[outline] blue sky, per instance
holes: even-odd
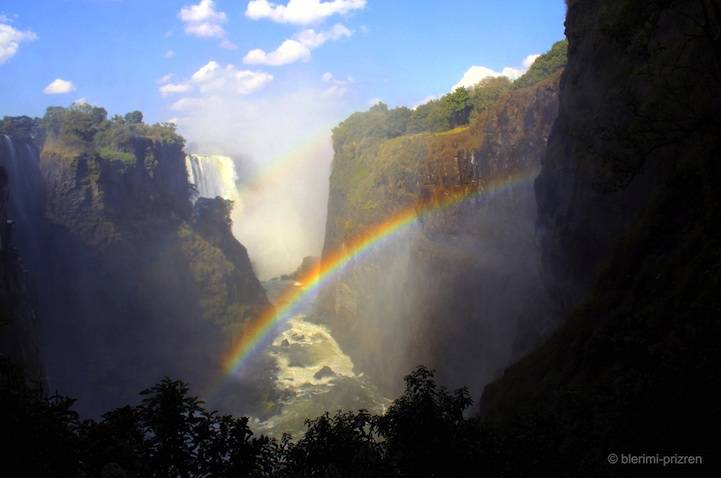
[[[174,121],[188,142],[188,152],[232,156],[237,169],[237,181],[246,186],[233,211],[233,233],[246,246],[260,276],[266,278],[294,270],[305,255],[319,255],[323,244],[329,172],[333,155],[330,138],[332,127],[353,111],[364,110],[379,98],[390,105],[415,106],[427,98],[448,93],[457,83],[471,84],[486,75],[519,75],[536,53],[542,53],[563,36],[564,1],[558,0],[254,0],[5,0],[0,5],[0,115],[42,116],[47,106],[67,106],[80,99],[106,108],[110,115],[142,110],[147,122]],[[267,171],[274,171],[270,181],[250,185]]]
[[[216,0],[210,3],[213,11],[226,15],[219,23],[226,37],[197,37],[185,32],[188,25],[179,16],[182,7],[199,4],[201,0],[4,0],[0,8],[5,24],[21,33],[33,33],[20,41],[16,53],[0,63],[0,115],[41,115],[48,105],[64,105],[81,98],[106,107],[112,114],[140,108],[154,122],[176,116],[168,107],[179,95],[162,98],[156,81],[171,72],[176,82],[188,77],[211,60],[249,70],[268,72],[274,79],[254,95],[268,95],[282,89],[323,86],[322,75],[328,71],[340,80],[353,79],[346,89],[348,109],[365,108],[368,101],[379,97],[391,105],[404,104],[411,106],[426,97],[448,91],[471,65],[482,65],[498,71],[507,66],[520,66],[526,55],[544,52],[553,42],[563,37],[563,0],[467,0],[453,1],[409,0],[385,0],[349,1],[347,10],[307,23],[280,23],[268,17],[253,19],[246,15],[248,0]],[[269,52],[304,29],[322,32],[340,23],[352,33],[312,49],[311,58],[280,66],[243,64],[243,58],[250,50],[259,48]],[[46,95],[42,90],[56,78],[71,81],[75,89],[68,94]],[[222,48],[222,40],[234,43],[235,49]],[[166,52],[173,50],[174,56],[166,59]],[[281,5],[289,0],[276,1]]]

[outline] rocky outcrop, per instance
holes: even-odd
[[[27,343],[40,346],[50,388],[78,398],[78,410],[90,415],[133,401],[135,392],[167,375],[182,377],[202,388],[217,372],[221,355],[234,335],[242,334],[245,326],[269,302],[252,269],[246,249],[232,237],[228,206],[221,199],[190,201],[194,191],[188,183],[182,139],[166,127],[104,119],[104,110],[92,106],[72,109],[51,108],[43,121],[7,118],[0,124],[5,130],[22,131],[23,137],[4,136],[1,160],[11,172],[9,203],[3,203],[2,225],[6,215],[14,220],[13,233],[20,241],[18,248],[37,292],[37,314],[40,326],[34,342],[22,341],[16,333],[10,344],[25,351],[12,357],[28,365]],[[26,309],[19,269],[14,273],[17,254],[7,243],[8,225],[3,228],[4,289],[9,293],[3,299],[15,319],[16,328],[28,329],[35,319]],[[41,142],[42,150],[38,156],[37,142]]]
[[[505,474],[517,475],[577,470],[578,474],[611,474],[606,458],[609,453],[690,453],[711,462],[716,452],[707,437],[717,433],[721,409],[712,391],[721,388],[719,340],[721,303],[721,220],[720,170],[721,66],[721,12],[717,2],[635,1],[604,2],[590,0],[570,2],[565,26],[569,42],[568,64],[561,82],[560,110],[536,186],[544,280],[565,317],[562,326],[540,347],[507,370],[503,378],[485,388],[482,407],[488,425],[505,438],[503,447],[515,453]]]
[[[320,265],[320,258],[313,256],[307,256],[302,259],[301,263],[295,271],[289,274],[283,274],[277,279],[282,280],[292,280],[297,281],[312,275],[317,272]]]
[[[134,140],[131,158],[115,159],[103,150],[73,150],[71,145],[50,137],[42,153],[42,170],[47,190],[48,250],[61,252],[47,254],[41,274],[41,311],[45,326],[51,385],[79,398],[80,409],[91,413],[131,401],[133,391],[164,376],[180,376],[202,387],[215,372],[228,340],[268,303],[264,292],[255,276],[245,248],[234,239],[230,231],[229,211],[221,200],[198,200],[193,207],[182,145],[140,137]],[[52,360],[62,355],[64,360]]]
[[[514,357],[545,334],[550,324],[546,319],[547,304],[538,274],[534,243],[535,209],[532,181],[538,171],[557,106],[558,74],[530,87],[512,91],[467,126],[440,133],[424,133],[387,139],[362,138],[337,145],[331,178],[324,256],[343,248],[346,242],[414,205],[424,204],[419,220],[397,232],[380,247],[371,248],[360,260],[354,260],[335,282],[320,294],[319,320],[327,321],[355,364],[383,385],[387,393],[395,393],[403,375],[420,362],[438,369],[441,380],[452,386],[470,385],[478,391]],[[439,207],[450,197],[464,198],[449,205]]]

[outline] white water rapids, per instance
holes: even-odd
[[[321,324],[309,321],[307,316],[312,312],[313,304],[312,298],[300,305],[296,315],[289,319],[264,353],[275,366],[273,381],[279,399],[272,406],[277,412],[265,420],[253,419],[253,429],[258,432],[276,436],[287,432],[297,437],[305,430],[304,419],[317,417],[326,411],[366,409],[376,413],[382,413],[389,402],[362,373],[356,373],[351,358],[344,353],[328,328]],[[211,156],[191,155],[185,158],[189,179],[196,187],[200,197],[221,197],[238,202],[237,177],[233,160],[226,156],[215,155]],[[271,280],[263,283],[271,303],[289,287],[302,287],[293,281]],[[249,251],[252,260],[253,251]]]

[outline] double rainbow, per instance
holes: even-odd
[[[533,178],[538,171],[534,169],[506,176],[505,178],[488,181],[481,190],[462,189],[455,191],[446,191],[429,199],[407,207],[362,233],[324,257],[321,265],[308,273],[299,280],[304,287],[291,288],[278,298],[273,306],[266,309],[244,332],[223,359],[223,376],[235,374],[249,358],[262,349],[273,339],[273,331],[292,317],[295,307],[314,294],[334,277],[340,275],[346,266],[380,243],[397,235],[421,218],[441,209],[456,205],[475,197],[491,194]]]

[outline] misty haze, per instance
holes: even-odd
[[[101,477],[374,477],[707,475],[720,467],[715,436],[721,425],[721,329],[721,168],[721,2],[717,0],[549,0],[424,2],[364,0],[5,0],[0,8],[0,422],[10,443],[4,446],[5,472],[16,476]]]

